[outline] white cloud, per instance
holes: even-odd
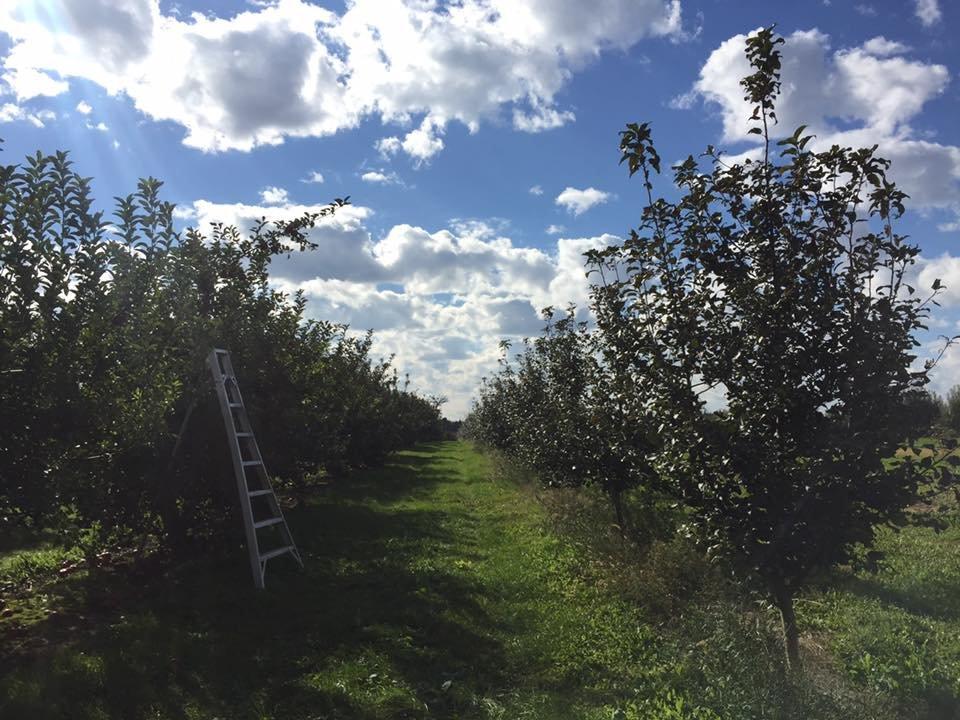
[[[312,171],[300,182],[308,183],[321,184],[325,182],[324,176],[321,172],[317,171]]]
[[[782,92],[776,106],[779,123],[773,131],[783,136],[804,123],[816,137],[811,146],[822,150],[834,145],[859,147],[879,144],[878,154],[892,160],[891,176],[910,197],[910,207],[953,209],[960,214],[960,147],[938,143],[918,136],[911,124],[926,104],[943,93],[949,81],[949,71],[942,65],[909,59],[901,55],[908,48],[884,38],[873,38],[859,47],[831,50],[829,37],[816,29],[792,33],[783,47]],[[710,54],[691,93],[720,108],[724,141],[735,142],[747,139],[750,112],[738,80],[750,72],[744,54],[744,34],[726,40]]]
[[[528,113],[517,108],[513,109],[513,125],[515,129],[526,132],[535,133],[560,127],[575,120],[575,114],[571,111],[561,111],[551,107],[542,107],[535,105],[533,110]]]
[[[441,119],[428,115],[423,120],[420,127],[407,133],[402,140],[398,137],[392,136],[382,138],[374,145],[384,159],[388,159],[402,151],[412,158],[418,166],[427,161],[443,149],[444,143],[440,136],[444,133],[445,122]]]
[[[375,329],[375,352],[384,355],[395,354],[399,370],[410,373],[414,385],[427,392],[447,395],[451,400],[445,411],[453,417],[465,413],[481,377],[496,368],[498,339],[536,334],[542,326],[538,311],[548,305],[562,307],[572,301],[585,306],[588,289],[582,253],[620,240],[611,235],[559,240],[551,251],[517,246],[499,231],[505,226],[501,222],[451,221],[451,227],[432,231],[406,224],[395,225],[377,240],[365,225],[372,213],[364,207],[348,206],[320,222],[309,236],[319,249],[276,259],[270,273],[277,286],[287,291],[302,289],[308,298],[308,312],[315,317],[351,324],[356,330]],[[202,200],[189,207],[198,227],[208,229],[214,220],[249,228],[261,215],[272,221],[318,210],[319,206],[217,204]],[[177,208],[185,216],[188,209]]]
[[[18,100],[29,99],[44,96],[56,96],[68,91],[70,85],[62,80],[58,80],[45,73],[30,67],[17,67],[12,65],[8,58],[4,63],[6,71],[0,77],[12,89]]]
[[[89,121],[85,122],[87,129],[96,130],[101,132],[105,132],[109,131],[109,127],[105,123],[101,121],[95,124]]]
[[[284,205],[289,204],[289,200],[288,191],[284,188],[273,186],[269,186],[260,192],[261,201],[268,205]]]
[[[946,309],[960,309],[960,257],[945,253],[935,259],[920,257],[916,266],[916,280],[918,292],[923,296],[930,291],[935,280],[939,279],[944,287],[943,292],[937,297],[937,301]]]
[[[533,186],[529,188],[529,193],[535,196],[539,196],[543,195],[544,191],[542,187],[538,184]]]
[[[382,171],[367,171],[361,175],[361,179],[365,182],[373,184],[392,185],[401,185],[403,181],[393,172],[386,173]]]
[[[420,127],[406,134],[400,145],[403,151],[416,161],[418,165],[428,160],[434,155],[444,148],[443,140],[439,137],[444,133],[445,121],[428,115],[422,122]]]
[[[561,225],[551,224],[545,230],[546,234],[551,235],[556,235],[564,232],[565,228]]]
[[[184,220],[190,220],[197,217],[197,213],[192,205],[177,205],[174,209],[172,214],[175,219]]]
[[[56,118],[56,114],[49,110],[41,110],[36,112],[32,112],[14,103],[5,103],[0,108],[0,123],[4,123],[18,121],[26,121],[39,128],[45,127],[45,123]]]
[[[576,71],[605,50],[629,48],[646,37],[682,37],[680,0],[600,0],[586,5],[578,0],[467,0],[453,4],[406,0],[353,0],[340,15],[303,0],[283,0],[258,4],[227,19],[162,10],[158,0],[49,0],[45,13],[35,12],[33,0],[9,0],[0,7],[0,26],[13,44],[3,63],[3,77],[20,99],[64,93],[74,77],[99,85],[112,95],[129,97],[138,110],[156,121],[172,121],[185,129],[184,144],[207,151],[244,150],[283,142],[284,138],[326,136],[354,127],[370,115],[412,129],[385,139],[384,152],[403,151],[420,164],[442,150],[444,129],[456,120],[476,132],[482,121],[510,111],[519,130],[544,131],[573,120],[572,111],[556,106],[556,96]]]
[[[680,94],[674,97],[669,101],[668,106],[673,109],[682,110],[687,110],[692,108],[696,103],[699,96],[695,90],[691,90]]]
[[[915,12],[916,16],[925,27],[930,27],[940,22],[942,15],[938,0],[915,0]]]
[[[869,54],[879,57],[902,54],[909,51],[910,47],[900,42],[889,40],[882,36],[877,36],[863,43],[862,49]]]
[[[559,205],[565,208],[575,216],[579,216],[596,205],[605,203],[613,196],[609,193],[590,187],[583,190],[571,187],[567,187],[555,198],[555,204]]]
[[[398,137],[394,136],[381,138],[375,145],[375,147],[384,159],[388,159],[398,153],[402,148],[402,142]]]
[[[815,129],[833,130],[830,118],[841,118],[890,136],[919,112],[925,103],[942,93],[950,78],[945,66],[908,60],[901,57],[882,57],[870,52],[867,47],[877,48],[876,38],[860,47],[829,52],[829,36],[816,30],[794,32],[783,47],[782,91],[777,103],[778,127],[787,132],[804,123]],[[744,53],[745,35],[737,35],[723,42],[707,59],[694,86],[695,93],[721,107],[725,141],[744,139],[750,126],[750,112],[738,81],[750,71]]]
[[[93,108],[86,102],[81,100],[76,107],[76,111],[84,115],[88,115],[92,112]]]

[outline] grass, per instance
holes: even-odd
[[[918,698],[933,712],[957,697],[957,574],[937,574],[937,564],[955,557],[957,535],[884,537],[884,543],[914,538],[874,581],[855,575],[803,605],[803,621],[828,643],[837,667],[827,689],[784,679],[769,609],[739,606],[722,579],[707,584],[695,559],[682,546],[656,542],[630,573],[577,536],[555,507],[538,500],[533,489],[495,473],[490,459],[461,442],[430,444],[395,456],[387,466],[335,482],[287,517],[307,563],[302,571],[284,560],[270,563],[266,592],[255,593],[241,549],[225,562],[200,561],[181,567],[151,566],[149,561],[79,572],[47,584],[31,574],[32,592],[8,595],[0,628],[0,718],[176,718],[271,719],[484,718],[716,720],[720,718],[951,718],[947,715],[903,714],[901,699]],[[904,629],[896,642],[885,640],[887,627]],[[909,657],[902,650],[917,637],[923,641]],[[926,552],[922,574],[909,559]],[[581,504],[578,511],[584,519],[596,508]]]
[[[889,694],[899,699],[903,707],[913,707],[920,717],[939,718],[960,718],[960,524],[953,520],[942,531],[916,524],[898,532],[888,529],[879,531],[876,548],[885,553],[885,559],[877,573],[861,570],[840,576],[834,586],[810,597],[808,603],[801,603],[801,623],[824,640],[848,676],[858,683]]]
[[[18,550],[0,557],[0,582],[20,586],[35,581],[39,581],[55,573],[65,563],[80,560],[82,555],[77,549],[66,549],[54,546],[47,546]]]
[[[180,568],[149,584],[144,592],[131,592],[125,579],[86,571],[38,592],[46,601],[22,600],[5,622],[9,653],[0,685],[0,717],[141,718],[232,718],[611,717],[616,701],[630,690],[630,669],[651,665],[653,637],[626,602],[585,585],[566,569],[571,561],[561,542],[545,530],[539,506],[511,484],[491,482],[487,460],[464,445],[449,442],[398,455],[389,466],[341,482],[288,518],[305,555],[305,571],[272,563],[266,592],[254,593],[240,552],[229,565]],[[39,646],[24,639],[46,639]]]

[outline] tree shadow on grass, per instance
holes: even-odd
[[[423,455],[399,455],[384,469],[360,473],[288,518],[306,560],[302,572],[285,557],[270,562],[267,591],[255,592],[240,552],[226,564],[197,563],[150,582],[119,610],[103,612],[90,632],[77,630],[64,642],[16,662],[0,683],[0,717],[62,717],[387,718],[471,715],[473,698],[508,683],[503,647],[489,634],[490,620],[478,599],[483,590],[469,575],[442,565],[446,552],[461,540],[448,529],[451,514],[416,507],[384,505],[392,499],[428,492],[431,485],[452,480]],[[108,595],[130,591],[129,578],[100,576]],[[53,633],[50,619],[33,627],[30,633]]]
[[[923,582],[907,588],[892,588],[881,580],[873,577],[853,576],[845,579],[844,586],[857,595],[878,600],[886,604],[894,606],[912,614],[925,616],[940,620],[954,622],[960,620],[960,587],[945,578],[924,578]]]

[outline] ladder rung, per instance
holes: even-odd
[[[229,354],[227,350],[221,349],[215,349],[214,352],[219,355],[227,355]]]
[[[260,555],[259,558],[261,562],[263,562],[288,552],[292,552],[296,549],[291,545],[269,551]]]
[[[248,497],[257,497],[271,494],[273,491],[269,489],[264,489],[258,490],[248,492]]]
[[[263,463],[259,460],[251,460],[249,461],[242,461],[242,465],[245,467],[262,465]]]
[[[253,433],[247,432],[236,432],[235,434],[237,438],[244,437],[253,437]]]
[[[277,524],[283,521],[283,518],[278,516],[279,517],[274,517],[254,523],[254,527],[258,529],[276,524]]]
[[[228,402],[228,407],[232,408],[236,408],[243,407],[243,403],[234,403]]]

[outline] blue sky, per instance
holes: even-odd
[[[0,9],[0,133],[7,163],[36,150],[69,149],[82,173],[93,176],[102,205],[134,188],[139,176],[159,176],[183,226],[219,220],[243,225],[253,217],[285,215],[348,194],[356,205],[314,231],[321,250],[274,266],[276,285],[307,292],[312,315],[377,331],[379,353],[392,354],[417,388],[449,397],[448,415],[462,416],[480,377],[495,368],[499,338],[537,333],[539,307],[586,301],[580,254],[623,236],[641,212],[640,187],[618,166],[617,133],[627,121],[649,121],[664,160],[675,161],[712,143],[735,153],[749,151],[738,79],[743,75],[742,34],[773,22],[787,38],[780,117],[783,131],[806,122],[822,144],[873,144],[894,161],[893,175],[913,198],[901,227],[921,245],[920,285],[941,277],[948,287],[925,342],[960,331],[960,6],[947,0],[762,2],[723,0],[518,0],[355,0],[344,2],[209,0],[9,0]],[[934,387],[941,391],[960,380],[960,352],[952,351],[937,370]]]

